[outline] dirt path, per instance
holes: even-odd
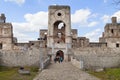
[[[48,68],[44,70],[40,73],[39,72],[38,76],[35,76],[37,77],[33,80],[101,80],[97,78],[83,71],[82,71],[79,69],[75,67],[69,62],[64,62],[62,63],[51,63],[51,64]]]

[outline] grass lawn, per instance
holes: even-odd
[[[89,73],[101,79],[102,80],[120,80],[120,68],[116,68],[114,69],[106,69],[106,70],[101,72],[97,72],[89,71]]]
[[[33,79],[36,75],[38,71],[38,68],[36,67],[25,67],[25,70],[30,70],[30,75],[22,75],[18,73],[19,68],[18,67],[14,68],[12,68],[0,66],[0,80],[33,80]]]

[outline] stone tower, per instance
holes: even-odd
[[[0,51],[1,49],[6,50],[11,50],[12,49],[13,37],[13,28],[11,23],[6,23],[6,18],[4,14],[1,14],[0,19]]]
[[[120,23],[117,23],[117,17],[112,17],[111,20],[112,23],[107,23],[105,26],[105,31],[103,33],[102,37],[100,38],[100,42],[106,42],[108,47],[117,48],[119,48],[120,46]]]
[[[63,6],[56,5],[52,6],[49,6],[49,12],[48,16],[49,14],[48,21],[48,26],[47,41],[47,47],[52,48],[52,54],[54,54],[58,51],[60,50],[64,52],[65,55],[67,55],[67,49],[70,48],[71,48],[71,40],[72,42],[71,37],[71,20],[70,11],[70,7],[68,6]]]

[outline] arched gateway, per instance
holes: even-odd
[[[64,59],[64,52],[62,50],[58,50],[56,53],[56,57],[57,55],[60,59],[61,57],[63,61]]]

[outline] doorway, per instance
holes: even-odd
[[[56,55],[55,59],[57,59],[57,61],[63,62],[64,58],[64,52],[62,50],[58,50],[56,53]]]

